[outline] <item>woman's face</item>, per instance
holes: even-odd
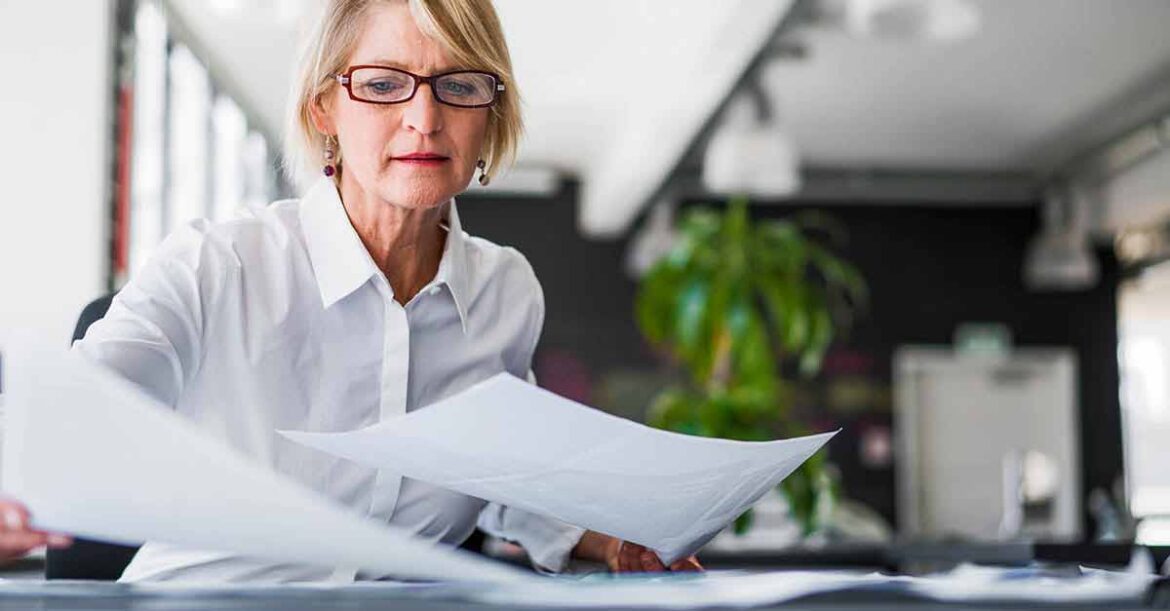
[[[413,98],[404,103],[381,105],[351,100],[343,87],[337,86],[323,97],[318,128],[337,135],[343,162],[342,181],[353,182],[363,191],[393,205],[411,208],[429,208],[443,203],[467,187],[480,156],[488,118],[489,108],[456,108],[436,102],[428,84],[421,84]],[[425,76],[467,67],[456,65],[439,43],[427,37],[417,28],[407,3],[379,4],[371,8],[348,65],[369,64],[390,66]],[[416,162],[400,158],[412,154],[427,153],[446,157],[440,162]]]

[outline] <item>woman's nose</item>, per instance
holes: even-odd
[[[404,125],[408,128],[423,134],[429,134],[439,131],[442,127],[442,111],[440,103],[436,99],[428,83],[421,83],[413,98],[405,103],[403,118]]]

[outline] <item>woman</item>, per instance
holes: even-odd
[[[409,530],[424,539],[457,545],[478,526],[523,545],[538,568],[558,572],[571,556],[605,563],[614,571],[666,571],[655,555],[638,545],[330,457],[277,438],[276,429],[335,431],[355,429],[430,404],[502,371],[528,376],[544,313],[542,291],[527,261],[517,251],[463,234],[453,198],[467,186],[478,167],[482,183],[512,156],[522,128],[507,46],[490,0],[330,0],[303,58],[291,115],[289,158],[313,164],[323,173],[300,200],[282,201],[227,224],[196,222],[168,237],[154,257],[118,295],[106,316],[73,348],[114,370],[238,449],[369,517]],[[147,542],[123,574],[123,580],[292,581],[389,577],[262,562],[232,555]],[[41,544],[64,545],[65,537],[30,531],[24,509],[12,501],[0,507],[6,517],[0,543],[10,556]],[[673,570],[699,570],[695,558],[668,567]]]

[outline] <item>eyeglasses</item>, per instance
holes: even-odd
[[[491,106],[496,100],[498,92],[506,89],[495,74],[477,71],[455,71],[429,76],[421,76],[400,69],[371,65],[350,66],[344,74],[334,75],[337,82],[346,88],[350,98],[356,101],[379,104],[395,104],[412,100],[421,83],[428,83],[436,100],[447,105],[463,108],[477,108]]]

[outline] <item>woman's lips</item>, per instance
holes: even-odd
[[[440,156],[426,155],[409,155],[400,157],[393,157],[391,161],[396,161],[419,166],[437,166],[447,162],[449,158]]]

